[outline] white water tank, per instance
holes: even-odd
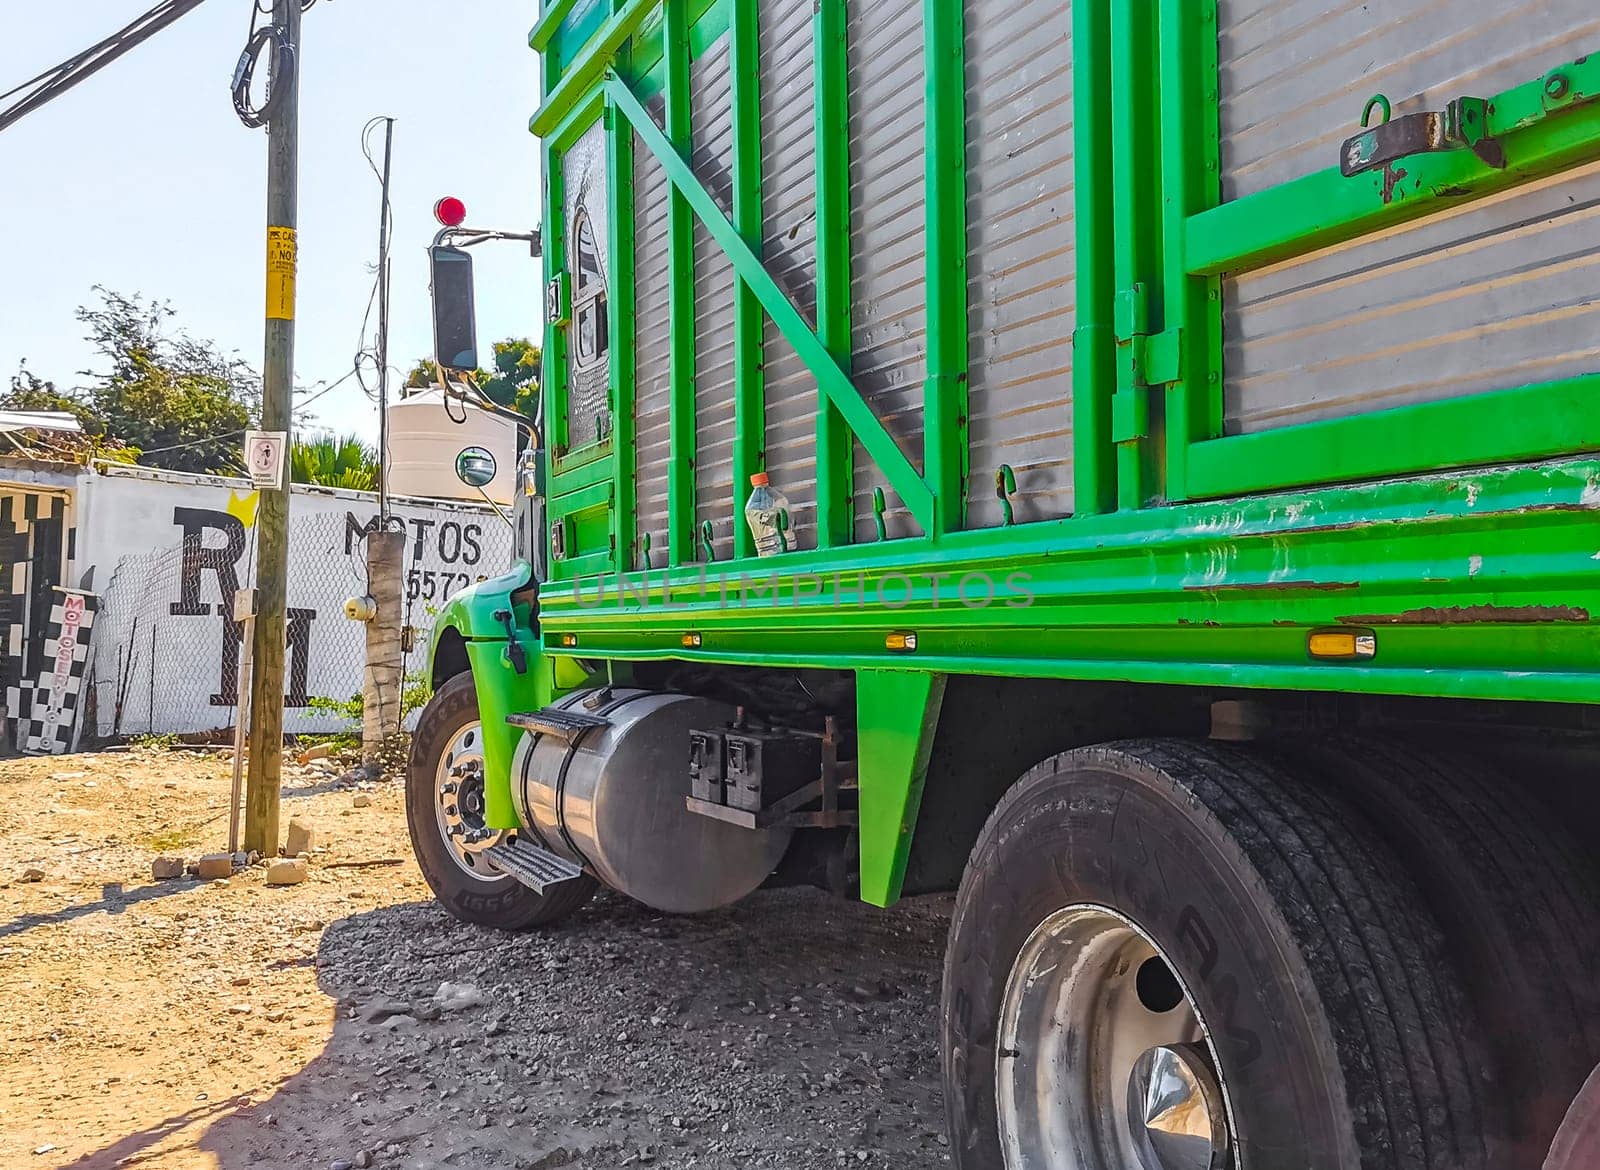
[[[482,496],[456,478],[455,459],[464,448],[476,446],[490,450],[498,464],[495,478],[484,490],[493,500],[506,505],[513,500],[518,427],[513,422],[452,400],[450,409],[458,419],[466,411],[466,422],[457,423],[447,414],[443,391],[437,387],[419,391],[391,404],[388,409],[389,447],[388,491],[396,495],[481,501]]]

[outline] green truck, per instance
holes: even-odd
[[[665,912],[701,913],[775,884],[809,883],[883,907],[916,892],[957,891],[944,974],[941,1044],[952,1160],[965,1170],[1520,1170],[1592,1164],[1557,1129],[1584,1122],[1580,1090],[1600,1059],[1600,788],[1600,55],[1600,12],[1591,1],[1352,0],[548,0],[529,40],[542,59],[544,382],[516,499],[517,564],[451,599],[436,623],[432,699],[415,736],[407,792],[414,849],[439,900],[460,919],[506,929],[556,922],[604,885]],[[442,365],[472,367],[470,271],[449,230],[433,256]]]

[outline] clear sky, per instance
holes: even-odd
[[[73,313],[97,284],[172,302],[176,325],[261,365],[264,270],[265,130],[246,130],[232,111],[228,85],[245,38],[252,0],[207,0],[195,11],[0,136],[0,385],[7,384],[22,358],[39,375],[70,387],[94,360]],[[538,64],[525,39],[537,16],[538,0],[322,0],[305,16],[301,111],[300,268],[296,377],[302,387],[332,381],[350,369],[372,283],[377,247],[378,185],[360,152],[360,129],[375,114],[396,116],[391,361],[403,370],[432,348],[425,249],[436,229],[431,204],[444,193],[463,197],[473,226],[526,229],[537,226],[539,195],[536,143],[525,127],[537,103]],[[155,0],[73,0],[59,4],[0,3],[0,93],[108,34],[152,6]],[[522,245],[502,243],[476,249],[480,348],[510,334],[537,337],[541,319],[540,270]],[[351,380],[312,407],[317,424],[376,436],[376,408]]]

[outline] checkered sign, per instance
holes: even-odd
[[[79,701],[83,692],[95,615],[98,609],[98,595],[81,591],[56,588],[56,599],[51,609],[42,671],[32,687],[32,699],[19,726],[19,747],[29,755],[58,755],[71,750],[79,717]]]

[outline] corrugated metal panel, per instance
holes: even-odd
[[[734,302],[734,271],[731,261],[697,217],[694,226],[696,367],[696,555],[684,559],[701,561],[700,524],[710,520],[715,559],[728,560],[733,552],[734,493],[732,460],[735,431]],[[729,41],[726,34],[691,63],[691,162],[697,176],[728,215],[732,209],[732,132]]]
[[[1220,89],[1224,198],[1235,198],[1338,164],[1338,146],[1355,131],[1366,98],[1381,91],[1394,100],[1396,113],[1439,108],[1461,95],[1487,96],[1538,77],[1552,67],[1600,47],[1600,8],[1591,0],[1504,0],[1496,5],[1467,4],[1457,0],[1392,0],[1380,6],[1365,0],[1219,0]]]
[[[1400,229],[1226,282],[1226,420],[1229,433],[1248,432],[1600,371],[1600,168],[1592,166]]]
[[[1071,0],[966,0],[968,213],[969,403],[971,470],[968,509],[969,527],[998,526],[1003,512],[991,485],[998,466],[1008,464],[1015,470],[1018,492],[1013,498],[1016,522],[1062,517],[1072,512],[1072,335],[1075,324],[1075,231]]]
[[[923,461],[922,395],[926,371],[924,92],[922,0],[847,0],[850,123],[853,344],[852,372],[858,389],[919,471]],[[857,442],[855,457],[855,502],[857,539],[868,540],[876,535],[871,501],[874,487],[883,487],[889,500],[889,537],[917,535],[917,524]]]
[[[815,325],[816,293],[815,105],[812,41],[813,0],[759,0],[762,140],[763,257],[767,270],[811,324]],[[766,413],[766,467],[773,481],[791,500],[791,547],[815,548],[816,423],[818,393],[816,381],[769,318],[764,316],[764,362]]]
[[[650,534],[654,566],[666,565],[668,521],[667,482],[670,459],[669,405],[670,401],[670,298],[671,276],[667,234],[668,181],[665,172],[641,138],[634,136],[636,386],[635,391],[636,446],[635,467],[639,535]],[[659,103],[651,103],[651,113],[660,121]]]
[[[1600,168],[1591,167],[1432,216],[1427,220],[1225,281],[1225,428],[1243,433],[1542,381],[1600,369]],[[1487,95],[1526,81],[1600,44],[1600,13],[1591,0],[1526,0],[1490,10],[1423,0],[1388,5],[1379,16],[1357,4],[1223,0],[1221,33],[1225,188],[1232,198],[1336,164],[1338,144],[1351,133],[1366,96],[1381,90],[1396,99],[1396,113],[1438,107],[1463,94]]]
[[[568,268],[573,280],[577,280],[575,230],[580,210],[587,211],[591,220],[603,279],[609,281],[609,258],[605,252],[609,231],[609,204],[606,177],[606,142],[604,126],[598,121],[569,148],[562,159]],[[607,362],[593,365],[587,370],[578,369],[578,346],[570,340],[567,349],[568,373],[568,447],[574,451],[593,444],[599,437],[598,418],[608,411],[609,371]]]

